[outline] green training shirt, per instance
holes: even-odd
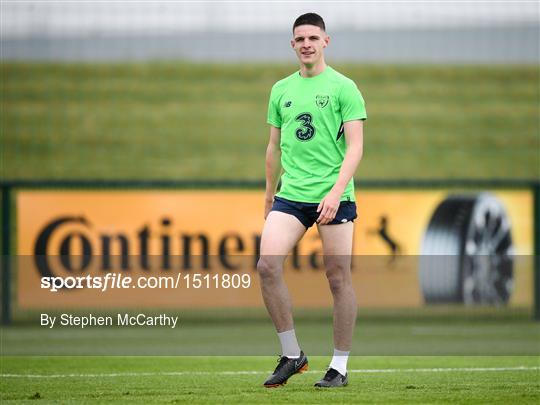
[[[281,178],[281,187],[277,196],[300,202],[319,203],[336,183],[346,150],[346,143],[342,123],[353,120],[365,120],[367,116],[363,97],[353,81],[328,66],[319,75],[309,78],[304,78],[297,72],[279,81],[273,87],[270,96],[267,123],[281,130],[281,162],[284,172]],[[352,178],[342,195],[341,201],[354,201],[354,184]]]

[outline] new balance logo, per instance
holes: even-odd
[[[287,101],[284,103],[284,107],[286,108],[291,107],[292,103],[292,101]]]

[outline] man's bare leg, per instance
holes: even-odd
[[[282,348],[282,354],[278,365],[274,371],[266,380],[263,385],[268,388],[283,386],[292,375],[306,371],[308,367],[308,359],[300,349],[295,335],[291,299],[286,285],[283,278],[283,264],[287,254],[307,230],[295,216],[275,211],[269,213],[264,226],[261,241],[261,256],[257,266],[260,277],[261,290],[266,307],[275,325]]]
[[[351,348],[357,313],[357,307],[356,296],[352,285],[351,270],[351,261],[353,232],[354,228],[352,221],[344,224],[334,225],[323,225],[318,227],[323,244],[323,249],[326,274],[333,297],[334,302],[333,315],[334,343],[334,355],[331,366],[345,376],[347,359]]]
[[[286,285],[283,278],[283,264],[286,257],[306,231],[302,223],[294,216],[273,210],[268,216],[263,229],[261,241],[261,255],[257,267],[259,275],[262,294],[265,305],[278,333],[294,329],[291,299]]]

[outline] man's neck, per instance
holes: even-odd
[[[310,66],[308,65],[301,65],[300,70],[300,75],[303,77],[308,78],[316,76],[320,74],[324,71],[327,66],[324,60],[322,60],[318,63]]]

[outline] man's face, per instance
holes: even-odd
[[[303,25],[295,27],[291,44],[300,62],[307,66],[312,66],[318,63],[323,56],[323,50],[328,44],[329,38],[323,30],[319,27],[311,25]]]

